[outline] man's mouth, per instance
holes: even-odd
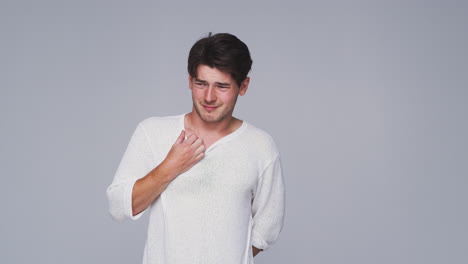
[[[216,106],[211,106],[203,105],[204,108],[208,111],[212,111],[216,109],[218,107]]]

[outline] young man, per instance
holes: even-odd
[[[221,33],[198,40],[191,49],[188,57],[189,86],[192,92],[193,106],[191,113],[165,117],[150,117],[140,122],[133,134],[115,175],[114,180],[107,190],[111,215],[119,223],[125,219],[138,219],[145,211],[149,211],[149,223],[143,263],[174,264],[198,263],[203,264],[252,264],[254,256],[260,251],[269,248],[277,239],[282,229],[285,209],[285,192],[279,153],[273,140],[266,132],[232,116],[238,96],[246,94],[250,78],[246,76],[250,70],[252,62],[247,46],[234,35]]]

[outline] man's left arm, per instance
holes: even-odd
[[[251,244],[254,248],[254,255],[261,250],[265,251],[273,244],[275,243],[282,229],[284,220],[285,208],[285,189],[279,153],[277,153],[266,165],[259,177],[257,187],[253,195],[252,204],[252,210],[253,224],[252,229]]]

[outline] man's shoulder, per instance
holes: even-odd
[[[178,115],[164,116],[154,116],[148,117],[140,121],[139,125],[143,126],[145,129],[164,128],[175,128],[179,126],[181,120],[182,114]]]
[[[249,122],[246,123],[248,123],[248,127],[246,131],[247,133],[248,131],[249,136],[252,137],[256,138],[258,140],[273,142],[273,137],[267,132],[263,129]]]
[[[139,122],[139,126],[143,128],[143,129],[147,135],[152,141],[162,143],[160,142],[172,141],[176,139],[180,132],[183,126],[183,114],[178,115],[164,116],[154,116],[148,117]]]
[[[269,153],[273,155],[278,154],[278,149],[276,144],[272,136],[267,132],[263,129],[256,126],[248,122],[248,126],[246,130],[243,138],[248,145],[257,149],[258,150]]]

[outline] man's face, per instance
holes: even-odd
[[[221,71],[216,68],[211,68],[205,65],[199,65],[197,71],[197,78],[189,76],[189,84],[192,94],[193,105],[196,112],[203,121],[213,123],[222,121],[227,117],[231,117],[237,100],[238,95],[244,95],[248,87],[249,77],[244,80],[240,88],[230,74]]]

